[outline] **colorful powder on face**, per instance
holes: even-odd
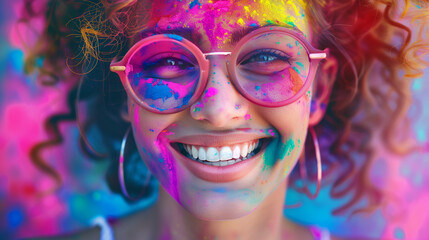
[[[299,74],[300,74],[300,70],[296,67],[294,65],[293,69]]]
[[[139,107],[136,105],[134,109],[134,116],[135,126],[139,126]]]
[[[217,94],[218,92],[219,91],[215,88],[211,87],[205,91],[205,97],[206,97],[208,98],[213,96]]]
[[[289,67],[289,71],[291,78],[291,80],[293,85],[292,90],[295,95],[300,89],[301,91],[303,84],[303,83],[301,78],[297,72],[294,69],[290,68]]]
[[[147,82],[147,85],[151,85],[153,86],[147,86],[146,89],[144,96],[144,98],[149,99],[155,100],[159,99],[166,100],[169,98],[173,97],[173,91],[168,86],[161,83],[162,84],[153,85]],[[174,93],[174,98],[177,99],[179,95],[176,93]]]
[[[261,88],[260,86],[255,86],[255,90],[259,91]]]
[[[284,159],[286,155],[289,157],[292,151],[295,147],[295,143],[294,143],[293,139],[289,139],[287,142],[282,145],[279,152],[278,151],[278,155],[277,159],[282,160]]]
[[[247,114],[244,116],[245,120],[251,120],[251,115],[249,114]]]

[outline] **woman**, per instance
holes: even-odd
[[[42,73],[55,81],[74,79],[65,73],[62,59],[68,59],[69,70],[85,73],[81,79],[77,78],[70,93],[72,115],[81,124],[82,144],[86,152],[95,158],[106,158],[112,160],[107,179],[112,190],[120,193],[131,202],[145,197],[157,188],[155,177],[159,184],[159,199],[155,205],[144,211],[120,220],[111,226],[101,224],[107,238],[109,232],[117,239],[316,239],[329,239],[329,233],[320,229],[301,226],[285,218],[282,213],[287,187],[294,187],[312,198],[317,197],[323,170],[324,183],[332,185],[331,197],[340,198],[352,193],[352,198],[333,214],[342,214],[351,209],[366,196],[370,202],[363,210],[370,210],[382,204],[381,191],[366,180],[374,151],[369,142],[380,128],[385,145],[393,152],[410,151],[398,148],[394,133],[409,105],[409,82],[401,76],[412,77],[419,73],[422,63],[409,57],[417,50],[410,43],[410,29],[391,18],[398,15],[398,4],[392,1],[253,1],[193,1],[150,1],[52,2],[47,15],[47,26],[39,44],[27,60],[27,66],[32,66],[37,58],[43,57]],[[60,141],[56,138],[35,146],[32,152],[33,161],[42,169],[60,181],[60,176],[39,157],[43,149]],[[297,184],[306,175],[318,183],[315,194]],[[92,239],[101,237],[97,227],[74,235],[80,239]],[[73,101],[87,103],[86,120],[78,117]],[[92,129],[99,130],[103,140],[92,143],[85,136]],[[133,138],[140,157],[130,150]],[[427,1],[419,2],[420,9],[424,8]],[[97,147],[104,150],[105,154],[98,153]]]

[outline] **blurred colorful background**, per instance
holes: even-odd
[[[36,236],[53,235],[85,228],[91,225],[91,220],[98,216],[118,217],[148,206],[156,200],[156,195],[146,201],[130,206],[120,196],[110,193],[104,180],[107,163],[92,161],[80,153],[77,142],[79,134],[77,127],[72,121],[59,126],[64,137],[64,145],[45,151],[43,156],[63,177],[63,187],[52,193],[46,193],[56,185],[53,180],[34,167],[28,155],[30,147],[48,137],[43,129],[43,121],[50,114],[63,111],[65,107],[65,97],[67,86],[43,87],[36,82],[35,76],[27,76],[23,74],[22,34],[17,34],[20,27],[16,23],[22,2],[1,0],[0,5],[0,74],[0,239],[13,239]],[[378,186],[390,191],[397,199],[396,204],[389,205],[370,214],[361,214],[351,217],[333,217],[330,211],[346,200],[332,200],[329,196],[329,186],[323,188],[318,198],[312,201],[307,198],[292,191],[288,192],[287,204],[302,203],[301,207],[294,209],[285,209],[285,215],[302,224],[311,225],[315,224],[329,229],[338,236],[352,236],[363,239],[429,239],[429,170],[429,69],[423,77],[415,80],[412,86],[415,100],[409,114],[414,121],[410,133],[417,143],[425,147],[423,151],[402,157],[390,155],[380,147],[376,162],[371,173],[371,180]],[[31,39],[33,33],[28,31],[24,36]],[[35,22],[35,28],[41,23]]]

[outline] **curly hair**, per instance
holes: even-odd
[[[423,24],[429,17],[428,0],[416,1],[413,14],[413,30],[393,18],[410,14],[410,0],[405,0],[399,3],[394,0],[309,0],[306,9],[319,49],[329,48],[331,54],[341,63],[326,110],[326,115],[315,129],[321,139],[323,154],[324,174],[332,186],[330,194],[334,198],[341,198],[351,194],[351,198],[343,205],[333,211],[334,215],[343,214],[365,198],[369,199],[366,207],[351,212],[370,211],[382,205],[387,195],[370,182],[369,172],[374,160],[373,140],[378,135],[387,149],[396,154],[405,154],[415,150],[415,146],[407,143],[406,138],[398,138],[398,130],[409,124],[406,116],[411,100],[410,85],[413,79],[422,75],[422,70],[429,64],[422,59],[429,51],[428,30]],[[30,24],[32,19],[39,17],[46,19],[46,25],[36,43],[28,51],[25,63],[27,73],[38,71],[41,81],[48,86],[63,81],[72,81],[71,88],[68,94],[69,112],[64,114],[56,114],[46,119],[45,128],[51,134],[51,138],[34,146],[31,151],[31,159],[43,171],[61,183],[61,178],[56,171],[43,160],[41,153],[44,149],[60,144],[63,140],[57,126],[64,121],[76,121],[81,132],[80,145],[85,153],[95,159],[111,160],[110,167],[106,174],[107,181],[112,191],[121,194],[117,175],[119,148],[121,140],[129,125],[120,117],[127,97],[119,78],[108,70],[110,61],[116,56],[123,56],[128,49],[134,36],[143,29],[148,18],[144,9],[150,8],[148,1],[127,0],[117,1],[99,0],[63,1],[50,1],[45,11],[35,13],[31,0],[25,0],[25,9],[21,22]],[[98,153],[87,139],[86,134],[91,128],[100,132],[105,153]],[[304,188],[298,187],[299,169],[298,164],[290,176],[291,186],[301,192],[306,192]],[[82,122],[76,109],[80,102],[87,105],[87,118]],[[128,188],[139,190],[142,184],[139,179],[126,179]],[[315,179],[314,161],[306,161],[309,178]],[[309,155],[313,150],[310,144],[306,143],[305,154]],[[43,59],[43,65],[37,64],[39,59]],[[78,73],[71,76],[70,72]]]

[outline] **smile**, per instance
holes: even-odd
[[[246,133],[234,132],[236,133],[216,134],[197,134],[170,139],[169,144],[173,157],[195,176],[206,181],[219,183],[235,181],[244,177],[254,171],[254,169],[261,169],[264,162],[262,157],[268,146],[273,142],[274,137],[259,133]]]
[[[173,143],[173,147],[179,152],[186,157],[193,160],[206,165],[217,166],[222,167],[232,165],[251,158],[260,152],[262,148],[266,146],[270,140],[267,138],[258,139],[249,141],[236,144],[220,146],[205,146],[189,144],[180,143],[180,142]]]

